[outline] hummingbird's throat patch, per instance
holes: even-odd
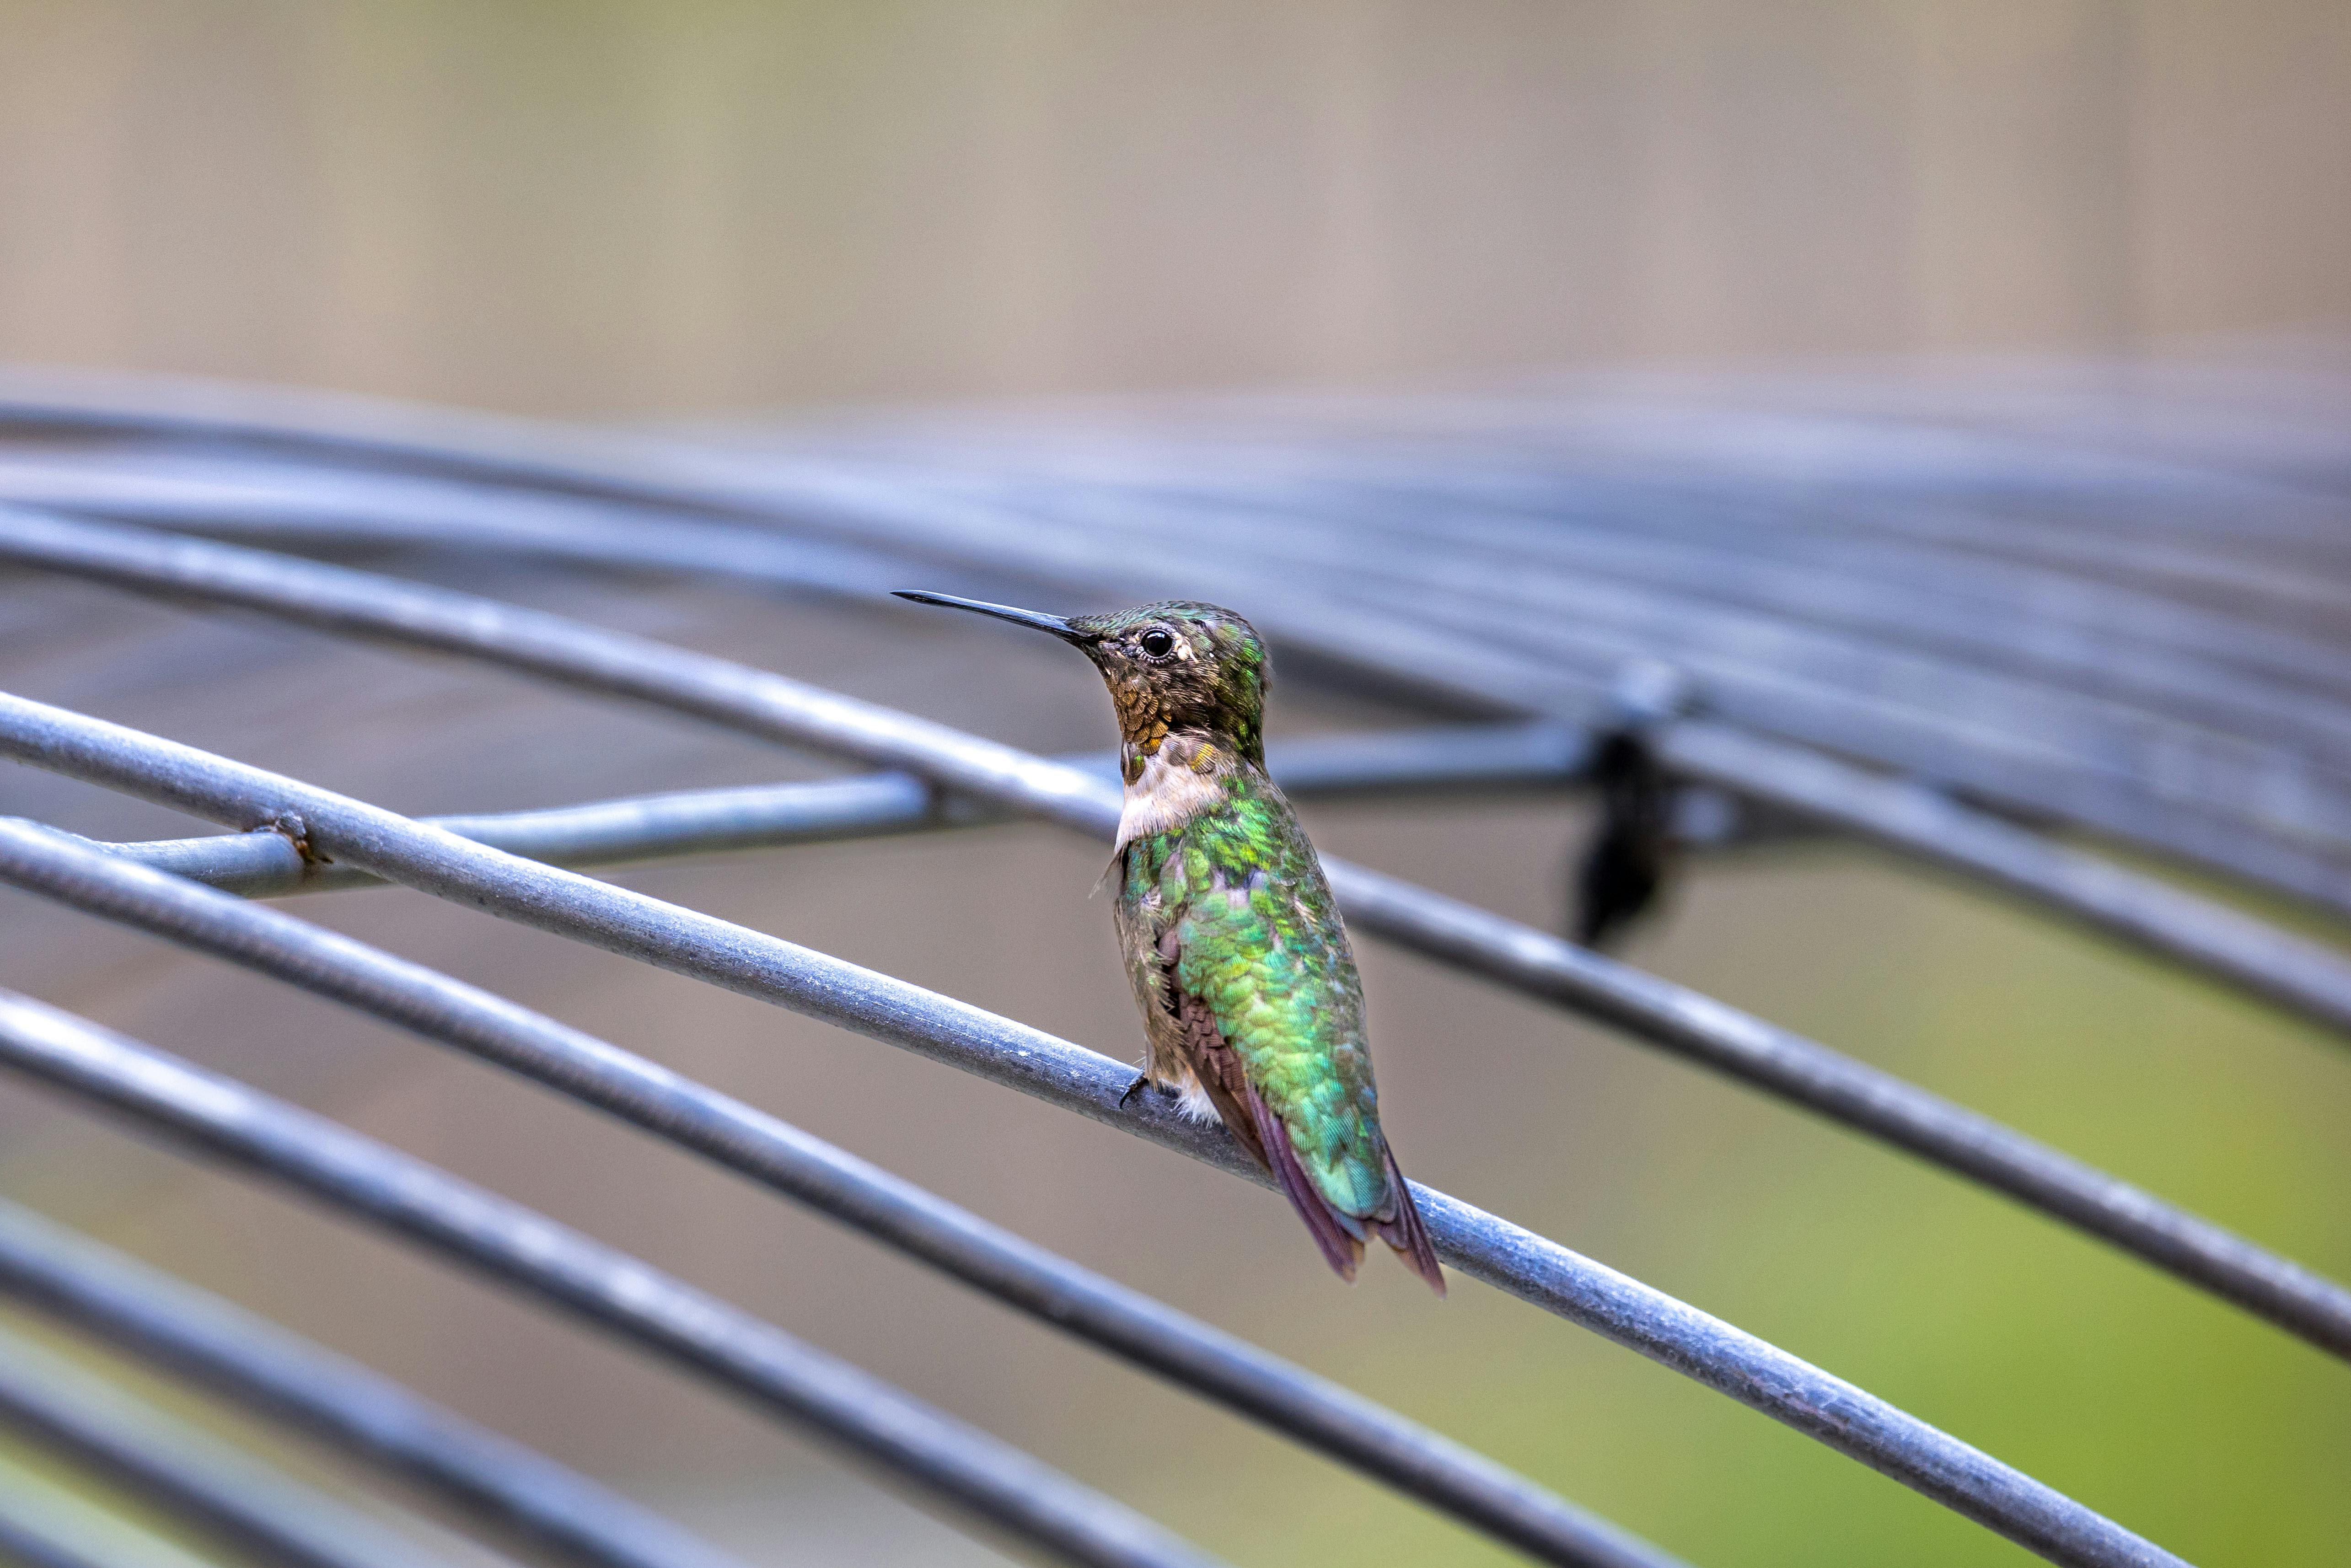
[[[1130,742],[1123,749],[1124,801],[1116,844],[1121,850],[1133,840],[1175,831],[1221,799],[1224,780],[1238,761],[1229,744],[1207,735],[1176,732],[1159,739],[1147,750]]]

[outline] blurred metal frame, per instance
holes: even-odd
[[[40,766],[242,828],[268,827],[295,840],[306,853],[354,862],[392,882],[828,1019],[1122,1128],[1261,1183],[1269,1180],[1223,1135],[1156,1105],[1124,1105],[1131,1070],[1063,1040],[820,953],[577,874],[517,858],[327,790],[65,710],[0,695],[0,750]],[[1448,1196],[1416,1184],[1416,1195],[1441,1258],[1457,1268],[1674,1368],[1877,1469],[2055,1562],[2085,1566],[2168,1564],[2179,1560],[2057,1492],[1850,1385],[1672,1298]],[[1019,771],[1038,772],[1041,798],[1083,800],[1087,780],[990,747]],[[824,694],[852,715],[866,706]]]
[[[1203,1568],[1214,1560],[1113,1500],[876,1378],[632,1258],[334,1124],[23,996],[0,990],[0,1065],[91,1101],[506,1283],[674,1361],[777,1415],[832,1439],[944,1505],[1064,1561],[1109,1568]]]
[[[756,1181],[1031,1315],[1240,1413],[1546,1561],[1597,1568],[1675,1568],[1677,1561],[1590,1516],[1521,1477],[1321,1377],[1022,1239],[934,1194],[734,1099],[501,998],[317,926],[103,852],[51,830],[0,820],[0,880],[254,969],[514,1071]],[[0,1291],[9,1288],[9,1230],[0,1214]]]
[[[1150,493],[1130,486],[1073,530],[1051,506],[965,465],[889,455],[726,450],[630,433],[586,436],[522,421],[374,402],[212,384],[18,371],[0,378],[0,427],[76,440],[123,438],[209,448],[258,448],[288,462],[329,460],[359,499],[373,469],[457,478],[517,495],[642,507],[708,523],[789,528],[790,551],[750,550],[733,574],[770,579],[793,550],[803,554],[802,585],[872,591],[874,562],[896,557],[992,575],[1124,593],[1169,570],[1164,531],[1148,527]],[[1985,744],[1983,727],[1950,727],[1930,709],[1852,702],[1831,686],[1769,695],[1771,669],[1709,665],[1708,703],[1727,703],[1752,746],[1774,732],[1958,785],[2026,815],[2066,821],[2165,858],[2182,859],[2351,914],[2351,865],[2233,819],[2242,799],[2290,812],[2311,793],[2306,779],[2266,776],[2194,802],[2150,792],[2150,773]],[[1399,694],[1589,722],[1598,711],[1621,646],[1574,658],[1555,641],[1538,650],[1463,640],[1427,616],[1383,614],[1375,599],[1350,603],[1288,571],[1270,578],[1232,550],[1187,552],[1182,573],[1228,598],[1246,601],[1275,638]],[[2292,489],[2253,482],[2213,484],[2159,464],[2055,459],[2011,443],[1979,438],[1963,455],[1992,489],[2037,486],[2079,499],[2119,486],[2148,496],[2295,502]],[[1848,429],[1843,437],[1871,476],[1898,496],[1904,462],[1921,469],[1921,490],[1952,483],[1959,467],[1947,449],[1904,455],[1880,433],[1874,452]],[[1772,777],[1741,771],[1751,750],[1703,746],[1676,756],[1676,726],[1661,742],[1677,767],[1759,799],[1776,800]],[[710,556],[706,542],[628,544],[608,537],[618,522],[605,517],[601,547],[557,546],[543,518],[532,548],[582,557],[598,548],[644,565],[662,556]],[[1494,410],[1474,399],[1397,402],[1401,421],[1494,423]],[[1245,406],[1265,433],[1313,429],[1313,408],[1259,399]],[[1980,866],[1965,838],[1936,845],[1938,862],[2013,886],[2001,866]],[[2325,822],[2308,825],[2351,849],[2351,775],[2345,776]],[[1544,424],[1540,399],[1499,400],[1520,437]],[[1841,830],[1876,838],[1879,823],[1866,811],[1827,818]],[[465,543],[445,522],[431,528],[446,545]],[[2054,885],[2032,889],[2034,897],[2063,901]],[[2196,775],[2174,765],[2159,771],[2174,780]],[[1541,635],[1565,634],[1552,615]],[[1834,448],[1812,458],[1833,466]]]
[[[12,1204],[0,1203],[0,1295],[125,1352],[172,1370],[259,1414],[277,1419],[421,1485],[468,1512],[590,1568],[740,1568],[740,1564],[627,1499],[291,1333]]]
[[[2333,549],[2292,485],[2031,450],[1977,432],[1949,450],[1818,422],[1826,463],[1876,468],[1867,507],[1812,511],[1739,472],[1687,476],[1689,505],[1656,540],[1629,538],[1593,490],[1649,475],[1599,449],[1550,394],[1391,402],[1398,428],[1459,436],[1441,463],[1383,447],[1361,410],[1278,399],[1196,417],[1176,442],[977,438],[933,432],[758,451],[236,389],[0,373],[0,429],[48,441],[0,459],[0,501],[331,549],[389,545],[538,556],[863,596],[908,579],[1120,591],[1167,574],[1153,529],[1208,540],[1270,534],[1267,551],[1208,550],[1201,590],[1244,603],[1285,650],[1392,695],[1537,721],[1307,744],[1277,767],[1300,789],[1554,788],[1576,779],[1610,715],[1607,685],[1670,622],[1703,705],[1645,731],[1675,773],[1964,873],[2341,1032],[2351,1032],[2351,961],[2204,897],[2053,842],[2036,827],[2075,828],[2351,912],[2351,782],[2331,727],[2351,692],[2351,660],[2289,632],[2039,571],[2074,548],[2025,519],[1973,517],[2005,553],[1980,559],[1968,586],[1986,606],[2069,591],[2069,612],[2149,652],[2131,668],[2064,635],[2011,650],[1903,580],[1959,536],[1942,502],[1967,487],[2151,509],[2188,573],[2232,570],[2210,507],[2252,503],[2251,525],[2304,553]],[[37,704],[0,701],[16,755],[257,832],[108,851],[251,895],[391,879],[834,1020],[1236,1169],[1217,1140],[1112,1104],[1125,1071],[1030,1030],[807,951],[465,841],[580,865],[1038,815],[1100,835],[1117,807],[1100,766],[1050,761],[759,672],[479,599],[226,547],[75,520],[0,506],[0,558],[441,649],[899,770],[862,779],[678,794],[423,823]],[[2063,1155],[1797,1036],[1493,915],[1335,862],[1332,880],[1355,926],[1598,1019],[1979,1180],[2236,1301],[2337,1354],[2351,1354],[2351,1292]],[[2055,1493],[1765,1344],[1443,1195],[1422,1191],[1447,1260],[1748,1402],[2061,1563],[2177,1561]],[[75,866],[11,879],[239,960],[224,901],[37,833]],[[1725,497],[1813,539],[1802,574],[1757,559],[1723,579]],[[1474,549],[1533,566],[1512,580],[1446,568],[1414,519],[1435,507],[1468,517]],[[2043,749],[1994,735],[1986,716],[2003,704],[2036,716]],[[1916,691],[1856,702],[1856,683],[1898,666]],[[2235,740],[2196,729],[2214,713],[2242,719]]]
[[[114,1568],[88,1553],[80,1543],[63,1540],[54,1529],[45,1529],[41,1521],[22,1518],[15,1499],[0,1506],[0,1560],[19,1568]]]
[[[2351,1033],[2351,961],[2220,903],[2062,844],[1911,778],[1876,774],[1823,754],[1701,716],[1656,725],[1651,744],[1677,772],[1984,883],[2036,908],[2196,971],[2342,1033]],[[608,566],[649,567],[849,593],[872,593],[905,574],[883,556],[726,524],[664,516],[657,526],[612,518],[580,501],[472,496],[418,517],[421,499],[376,475],[341,476],[325,514],[268,521],[269,505],[234,494],[215,497],[193,510],[158,502],[152,483],[134,498],[50,490],[49,497],[184,528],[317,545],[400,543],[464,550],[502,550]],[[1288,628],[1317,651],[1423,691],[1434,684],[1485,706],[1545,712],[1563,729],[1590,725],[1600,675],[1562,685],[1557,665],[1463,652],[1411,621],[1383,621],[1375,637],[1362,634],[1363,612],[1318,608],[1290,587],[1263,581],[1255,591],[1279,609],[1262,616],[1273,629]],[[2336,889],[2325,869],[2296,848],[2152,807],[2125,841],[2169,856],[2181,852],[2258,883],[2351,911],[2351,869]],[[10,507],[0,548],[20,560],[103,574],[105,546],[65,518]],[[2034,800],[2032,806],[2095,828],[2108,825],[2096,809]],[[1080,565],[1030,544],[1021,547],[1036,570],[1079,571]],[[2234,846],[2194,852],[2218,832]],[[1085,556],[1099,565],[1118,558],[1106,548]],[[137,570],[116,559],[117,581]],[[224,521],[219,507],[247,507]],[[2268,791],[2292,795],[2291,780]]]
[[[1838,1121],[2018,1199],[2243,1306],[2338,1355],[2351,1356],[2351,1291],[1988,1119],[1814,1042],[1562,940],[1341,860],[1324,865],[1352,925],[1480,976],[1626,1030],[1637,1038]],[[767,739],[813,746],[914,772],[935,785],[1109,839],[1119,817],[1119,789],[1105,779],[769,673],[471,595],[231,546],[58,519],[27,518],[0,536],[0,556],[59,567],[134,588],[200,596],[346,634],[364,633],[498,664],[594,692],[642,700]],[[210,852],[199,841],[163,852],[179,873],[202,875],[207,852],[250,861],[254,851],[229,840]],[[2351,970],[2307,943],[2296,957],[2351,991]]]
[[[447,1561],[399,1531],[185,1425],[18,1334],[0,1330],[0,1421],[246,1557],[279,1568],[444,1568]]]

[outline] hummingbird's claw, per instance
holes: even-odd
[[[1149,1085],[1149,1077],[1147,1073],[1138,1073],[1134,1080],[1130,1083],[1121,1096],[1118,1103],[1120,1108],[1124,1109],[1136,1094]]]

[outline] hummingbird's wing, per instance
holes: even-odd
[[[1166,993],[1189,1065],[1224,1124],[1238,1143],[1272,1175],[1335,1271],[1352,1283],[1364,1255],[1364,1223],[1332,1207],[1301,1165],[1286,1124],[1273,1113],[1249,1079],[1238,1052],[1227,1041],[1211,1006],[1200,997],[1171,982]],[[1171,972],[1181,954],[1173,928],[1162,938],[1161,950]]]
[[[1314,853],[1278,794],[1189,823],[1161,865],[1157,882],[1162,998],[1195,1075],[1229,1131],[1273,1175],[1336,1271],[1353,1280],[1365,1241],[1375,1235],[1442,1294],[1442,1273],[1410,1191],[1380,1129],[1355,967]]]

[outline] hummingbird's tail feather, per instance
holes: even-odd
[[[1408,1185],[1391,1151],[1385,1151],[1385,1169],[1396,1208],[1393,1218],[1374,1222],[1377,1236],[1395,1252],[1401,1263],[1425,1281],[1440,1299],[1447,1293],[1441,1268]]]
[[[1297,1157],[1286,1125],[1265,1103],[1253,1086],[1248,1086],[1248,1103],[1271,1173],[1314,1239],[1330,1266],[1343,1279],[1353,1283],[1363,1255],[1362,1222],[1338,1211],[1325,1199]]]
[[[1198,997],[1176,989],[1170,996],[1196,1082],[1236,1141],[1269,1172],[1306,1226],[1331,1268],[1350,1283],[1355,1280],[1368,1239],[1376,1235],[1396,1251],[1401,1260],[1441,1296],[1446,1293],[1441,1270],[1414,1200],[1391,1152],[1382,1144],[1392,1207],[1386,1214],[1364,1220],[1340,1210],[1324,1195],[1298,1158],[1287,1124],[1273,1112],[1249,1080],[1238,1053],[1225,1041],[1210,1009]]]

